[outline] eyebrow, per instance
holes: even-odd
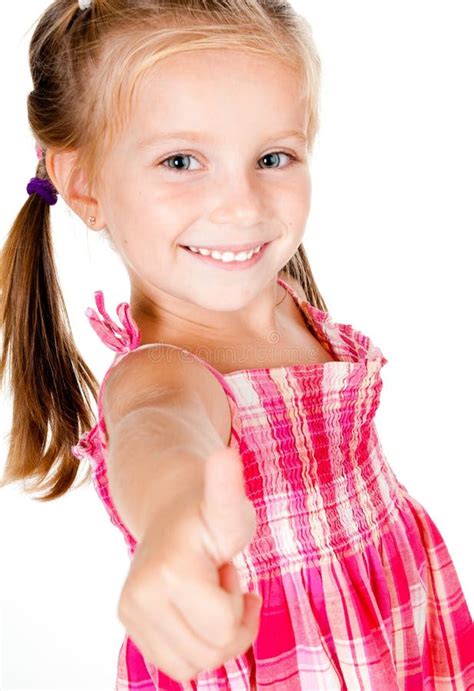
[[[147,148],[161,141],[176,140],[208,141],[212,139],[212,134],[211,137],[208,133],[196,131],[177,131],[173,132],[156,132],[149,137],[138,141],[138,148]],[[270,141],[293,137],[305,142],[307,141],[307,137],[305,133],[298,130],[285,130],[268,137],[266,141]]]

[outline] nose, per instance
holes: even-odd
[[[248,174],[243,172],[239,174],[234,171],[221,179],[213,197],[214,206],[210,215],[210,221],[219,225],[228,225],[234,227],[252,226],[261,223],[265,216],[265,201],[263,192],[257,181]]]

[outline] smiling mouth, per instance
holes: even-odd
[[[258,246],[252,250],[246,251],[242,251],[235,253],[227,251],[222,252],[217,250],[212,250],[205,248],[200,249],[200,252],[197,247],[180,245],[187,253],[192,255],[205,264],[223,269],[230,270],[246,269],[251,267],[261,259],[271,241],[269,241]]]
[[[232,262],[236,263],[249,261],[254,256],[262,252],[262,250],[270,243],[268,242],[256,246],[252,249],[235,251],[227,250],[220,250],[208,248],[199,248],[192,246],[180,246],[192,253],[226,263]]]

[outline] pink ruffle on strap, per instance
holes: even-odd
[[[93,467],[95,467],[96,463],[94,456],[94,448],[90,438],[91,436],[91,432],[95,430],[95,426],[92,430],[88,430],[82,433],[77,443],[71,446],[71,451],[75,458],[79,460],[86,458],[90,462]]]
[[[140,342],[140,333],[136,323],[131,316],[129,303],[123,302],[116,307],[116,312],[122,326],[118,326],[109,315],[105,308],[103,292],[99,290],[94,292],[96,305],[101,316],[91,307],[86,308],[85,313],[92,327],[103,342],[113,350],[120,352],[124,352],[132,350],[138,346]]]

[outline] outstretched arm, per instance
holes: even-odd
[[[203,491],[203,462],[214,450],[228,445],[230,434],[230,412],[225,394],[210,372],[199,362],[183,359],[179,350],[161,345],[132,352],[123,359],[111,373],[104,385],[103,399],[104,415],[108,436],[107,462],[110,492],[120,514],[135,539],[140,540],[153,515],[184,506],[191,501],[200,502]]]

